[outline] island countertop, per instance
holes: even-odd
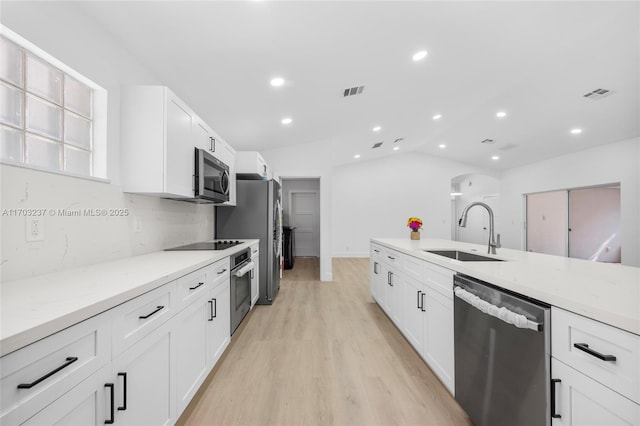
[[[247,248],[258,240],[243,240],[242,244],[224,250],[162,251],[81,267],[69,269],[47,274],[1,283],[0,314],[0,357],[105,311],[192,272]]]
[[[371,242],[379,244],[406,254],[476,278],[554,306],[573,312],[636,334],[640,336],[640,268],[615,264],[594,262],[590,261],[501,248],[497,250],[497,255],[487,254],[487,246],[441,239],[430,239],[414,240],[395,238],[372,238]],[[427,252],[423,250],[446,250],[448,249],[465,251],[505,260],[501,262],[490,261],[484,262],[463,262]]]

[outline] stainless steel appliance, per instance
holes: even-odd
[[[205,150],[196,148],[195,151],[195,158],[194,191],[195,201],[201,200],[201,202],[222,203],[229,200],[229,167],[221,161],[213,156]]]
[[[235,331],[250,309],[251,303],[251,272],[254,266],[251,260],[251,249],[247,249],[231,257],[230,262],[231,266],[230,281],[231,319],[231,336]]]
[[[267,181],[255,180],[237,180],[236,185],[236,207],[217,207],[215,214],[215,228],[216,238],[259,239],[259,298],[256,304],[272,304],[278,293],[280,285],[280,258],[282,251],[282,212],[280,198],[280,184],[274,180]]]
[[[550,351],[550,306],[458,273],[454,279],[455,396],[457,400],[477,426],[530,426],[551,425]]]

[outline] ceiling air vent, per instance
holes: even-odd
[[[400,142],[404,140],[404,138],[398,138],[394,140],[394,144]]]
[[[598,100],[603,98],[606,97],[611,94],[611,91],[610,91],[606,89],[601,89],[601,88],[590,92],[583,95],[583,97],[594,100]]]
[[[481,143],[486,144],[493,144],[495,141],[492,139],[484,139],[486,140],[482,140]]]
[[[358,86],[344,89],[343,93],[343,97],[358,95],[362,94],[365,86],[364,85],[362,86]]]
[[[382,147],[383,142],[377,142],[379,143],[375,143],[372,147],[372,149],[375,149],[380,147],[381,145]]]

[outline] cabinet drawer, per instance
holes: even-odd
[[[394,250],[388,249],[384,249],[381,251],[382,255],[382,261],[393,267],[402,268],[403,261],[404,255]]]
[[[558,308],[552,308],[552,355],[570,366],[632,400],[640,404],[640,337],[622,330]]]
[[[423,281],[424,277],[425,265],[425,261],[414,258],[413,257],[404,255],[403,260],[404,272],[409,276],[419,281]]]
[[[226,258],[217,262],[216,262],[207,269],[207,279],[210,284],[211,282],[211,288],[216,288],[221,284],[228,281],[230,276],[230,262],[229,258]]]
[[[208,290],[211,288],[209,283],[207,283],[207,278],[206,274],[207,268],[205,267],[179,278],[176,282],[176,297],[177,301],[176,308],[178,311],[195,301]]]
[[[426,280],[423,281],[433,290],[436,291],[452,300],[453,298],[453,277],[455,273],[451,270],[426,262],[425,271]]]
[[[113,309],[114,320],[113,325],[113,353],[114,357],[139,340],[150,333],[170,318],[176,311],[175,294],[175,280],[147,293],[131,300]]]
[[[371,259],[374,260],[378,261],[382,261],[383,253],[384,249],[380,246],[375,244],[371,244]]]
[[[109,362],[111,354],[110,347],[110,337],[109,312],[89,319],[0,358],[1,385],[0,418],[2,424],[20,424]]]

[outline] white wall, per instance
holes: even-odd
[[[621,208],[622,264],[640,267],[640,137],[629,140],[605,145],[506,171],[501,175],[501,199],[500,204],[501,216],[497,228],[502,235],[502,246],[510,248],[523,249],[523,194],[529,193],[599,185],[619,182],[621,186]]]
[[[26,218],[3,215],[1,219],[2,243],[2,281],[50,271],[160,250],[169,246],[213,237],[213,206],[203,206],[125,194],[121,193],[120,154],[120,86],[132,84],[163,84],[123,46],[115,43],[113,38],[78,10],[78,6],[70,2],[62,8],[47,2],[2,2],[1,23],[101,86],[108,91],[107,143],[109,184],[4,165],[0,166],[2,178],[1,209],[34,208],[126,208],[131,211],[128,218],[45,217],[45,242],[26,243]],[[132,235],[132,221],[135,216],[142,218],[142,232]]]
[[[374,237],[392,237],[409,238],[410,229],[406,225],[409,217],[416,216],[423,220],[422,238],[436,238],[451,239],[451,179],[458,175],[482,171],[475,167],[415,152],[398,154],[385,158],[336,167],[333,171],[333,187],[332,228],[333,255],[337,257],[369,256],[369,238]]]

